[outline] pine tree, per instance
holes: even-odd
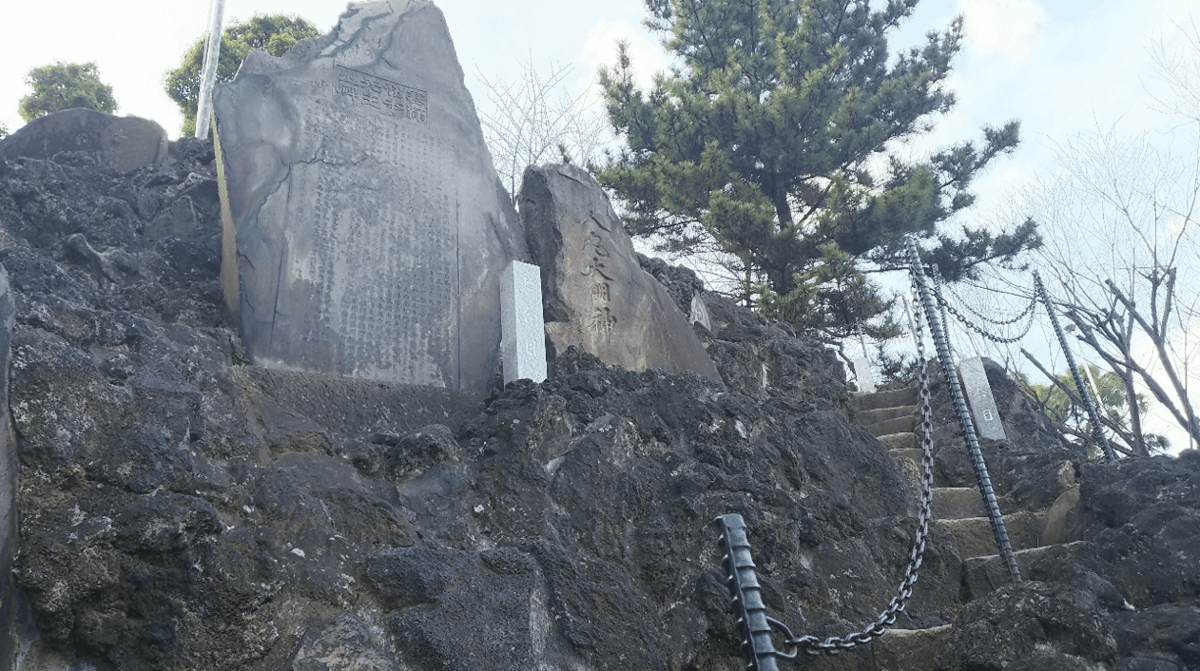
[[[600,71],[609,119],[626,146],[598,171],[599,181],[614,191],[629,213],[627,223],[635,236],[657,236],[661,249],[685,253],[710,246],[732,255],[740,275],[742,296],[805,330],[837,337],[853,332],[888,308],[864,270],[900,267],[906,233],[933,240],[931,255],[948,281],[972,277],[975,265],[990,261],[1012,262],[1017,253],[1040,244],[1034,224],[1028,220],[999,235],[966,227],[953,236],[939,232],[938,225],[973,203],[971,179],[996,156],[1015,150],[1020,125],[1014,120],[999,128],[984,127],[982,143],[963,142],[915,163],[897,156],[898,143],[928,130],[934,116],[952,109],[956,98],[944,85],[962,38],[962,19],[956,19],[943,33],[930,32],[924,44],[889,60],[888,37],[913,10],[918,0],[891,0],[877,12],[861,0],[645,0],[652,17],[648,24],[665,35],[664,44],[681,65],[658,77],[648,93],[635,87],[628,51],[621,45],[616,68]]]

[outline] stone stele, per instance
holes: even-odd
[[[47,159],[64,152],[84,152],[94,155],[100,164],[121,171],[162,164],[168,157],[168,140],[164,129],[154,121],[137,117],[120,117],[82,108],[76,108],[50,114],[30,122],[0,142],[0,159],[11,160],[20,157]]]
[[[979,436],[994,440],[1005,440],[1006,435],[990,385],[982,359],[977,356],[960,361],[959,372],[974,418]]]
[[[535,261],[543,270],[543,301],[547,335],[558,353],[575,344],[604,361],[630,370],[661,369],[669,373],[692,371],[720,380],[719,373],[684,315],[661,284],[641,268],[636,259],[631,240],[599,184],[586,171],[569,164],[527,168],[519,201],[522,220]]]
[[[352,3],[331,33],[301,43],[279,59],[257,51],[247,56],[233,82],[216,88],[214,102],[223,227],[222,285],[252,361],[262,366],[484,392],[497,372],[501,331],[500,288],[502,273],[511,261],[529,259],[516,215],[497,177],[442,12],[430,2]]]

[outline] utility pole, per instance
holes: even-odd
[[[212,106],[212,92],[214,87],[221,42],[224,6],[225,0],[212,0],[208,37],[204,55],[201,77],[201,84],[196,121],[195,137],[203,140],[208,136]]]

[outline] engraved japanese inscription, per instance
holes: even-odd
[[[250,359],[255,365],[481,392],[489,388],[499,367],[501,332],[500,283],[506,266],[529,255],[514,209],[498,181],[440,9],[431,3],[353,3],[330,33],[303,43],[281,58],[254,51],[246,58],[233,82],[219,86],[214,95],[218,179],[222,202],[222,288]]]
[[[339,65],[335,65],[337,80],[335,89],[338,96],[355,102],[363,107],[418,122],[423,124],[427,122],[427,92],[420,89]]]
[[[305,120],[306,130],[324,139],[316,164],[294,168],[295,196],[289,201],[289,217],[312,219],[312,251],[296,258],[290,272],[312,284],[317,305],[303,316],[299,340],[318,348],[329,332],[339,333],[332,354],[338,367],[360,377],[404,380],[429,386],[445,386],[443,359],[454,354],[437,344],[456,336],[457,325],[449,317],[458,295],[454,212],[457,198],[449,178],[449,158],[457,150],[452,141],[432,136],[408,121],[425,122],[425,92],[336,66],[333,103],[330,108]],[[408,104],[400,96],[418,91],[420,105],[403,114],[394,113]],[[346,72],[353,73],[353,86],[347,84]],[[347,153],[360,160],[346,162]]]

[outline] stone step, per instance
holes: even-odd
[[[971,518],[938,520],[938,524],[954,536],[959,547],[960,555],[963,559],[997,554],[998,550],[988,517]],[[1003,516],[1010,543],[1015,550],[1020,550],[1038,547],[1044,525],[1043,519],[1034,513],[1027,511],[1019,511]]]
[[[918,446],[916,436],[912,431],[880,435],[876,437],[884,446],[891,450],[899,450],[910,449]]]
[[[914,463],[919,467],[923,456],[923,450],[919,448],[906,448],[904,449],[892,449],[891,451],[894,456],[901,459],[906,459]]]
[[[1042,531],[1040,545],[1049,545],[1057,543],[1065,543],[1076,539],[1069,536],[1067,525],[1069,515],[1078,507],[1080,498],[1079,487],[1075,486],[1068,489],[1058,496],[1044,516],[1045,523]]]
[[[981,517],[986,517],[987,513],[979,491],[973,487],[934,487],[933,492],[933,513],[936,520],[945,520]]]
[[[975,600],[1011,582],[1006,562],[997,554],[964,559],[962,566],[963,586],[968,599]],[[1030,572],[1030,567],[1040,559],[1052,553],[1061,552],[1089,551],[1091,544],[1085,541],[1077,541],[1072,543],[1051,545],[1017,551],[1015,555],[1023,578],[1028,579]]]
[[[914,415],[917,409],[915,406],[896,406],[898,407],[878,408],[868,410],[856,411],[854,415],[855,421],[865,426],[874,424],[898,417],[906,417]]]
[[[857,411],[918,404],[919,398],[919,390],[916,386],[901,389],[882,391],[874,393],[853,395],[850,400],[851,407]]]
[[[890,629],[872,643],[875,668],[893,670],[926,670],[936,668],[953,630],[953,625],[947,624],[941,626],[918,630]]]
[[[864,425],[866,429],[872,433],[876,437],[889,434],[905,432],[912,432],[915,427],[915,417],[911,415],[884,420],[880,422]]]

